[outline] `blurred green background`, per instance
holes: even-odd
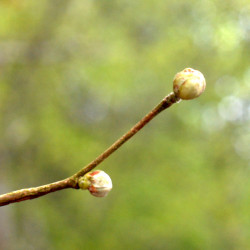
[[[207,249],[250,249],[250,186],[249,182],[250,138],[250,2],[245,0],[213,1],[177,1],[87,0],[35,1],[1,0],[0,8],[0,192],[4,193],[22,188],[41,185],[68,177],[90,162],[149,111],[166,95],[172,91],[172,79],[176,73],[187,67],[198,69],[206,76],[207,89],[200,98],[175,105],[161,114],[118,151],[99,166],[111,176],[114,188],[106,198],[101,199],[91,196],[87,191],[65,190],[34,200],[10,205],[0,208],[0,249]]]

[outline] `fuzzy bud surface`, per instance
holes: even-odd
[[[200,96],[203,92],[204,91],[206,86],[206,82],[204,77],[202,73],[200,71],[192,69],[193,68],[187,68],[182,71],[176,74],[174,78],[173,85],[173,89],[176,96],[184,100],[188,100],[193,99]]]
[[[78,184],[81,189],[88,189],[90,193],[94,196],[99,197],[105,197],[109,192],[112,188],[112,181],[108,174],[107,174],[103,171],[99,170],[95,170],[97,171],[90,172],[86,174],[82,177],[79,179]]]

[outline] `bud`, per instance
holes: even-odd
[[[182,71],[176,74],[174,78],[173,85],[173,89],[176,96],[182,99],[187,100],[193,99],[201,95],[205,89],[206,85],[206,82],[204,77],[202,73],[197,70],[195,70],[191,68],[187,68]]]
[[[105,197],[112,188],[112,183],[111,179],[108,174],[107,174],[103,171],[99,170],[95,170],[97,171],[90,172],[84,175],[83,177],[79,178],[78,184],[81,189],[88,189],[90,193],[94,196],[99,197]]]

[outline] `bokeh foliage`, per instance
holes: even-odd
[[[167,94],[172,91],[172,79],[177,72],[187,67],[192,67],[204,73],[207,81],[207,89],[201,97],[192,101],[183,101],[163,113],[99,167],[112,177],[114,188],[107,198],[99,199],[91,196],[85,191],[65,190],[31,201],[0,208],[0,249],[7,249],[249,249],[250,219],[249,209],[250,111],[250,29],[250,1],[238,0],[167,1],[97,0],[27,1],[1,0],[0,6],[0,188],[1,193],[55,181],[73,174],[94,158],[135,123]]]

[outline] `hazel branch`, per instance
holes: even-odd
[[[79,187],[78,183],[78,179],[93,169],[108,157],[114,152],[141,129],[158,114],[162,111],[178,101],[180,99],[172,93],[167,96],[150,112],[143,118],[133,127],[113,144],[105,151],[95,159],[78,172],[72,176],[60,181],[41,186],[32,188],[23,189],[12,192],[6,194],[0,195],[0,207],[11,203],[37,198],[46,194],[68,188],[73,188],[78,189]]]
[[[175,103],[177,103],[180,99],[184,99],[189,100],[198,97],[204,90],[206,85],[204,76],[198,71],[194,70],[190,68],[187,68],[176,75],[174,79],[174,92],[165,97],[156,107],[145,116],[135,125],[126,133],[95,159],[79,171],[72,176],[60,181],[37,187],[24,189],[19,190],[1,195],[0,196],[0,206],[8,205],[8,204],[36,198],[40,197],[47,194],[64,189],[69,188],[78,189],[86,185],[83,183],[81,183],[83,175],[84,176],[98,165],[107,158],[119,148],[127,141],[139,131],[156,116],[162,111],[168,108]],[[93,190],[94,185],[88,185],[93,189],[89,191],[95,194],[95,196],[101,197],[106,196],[106,192],[100,195],[96,192],[99,190]],[[100,184],[107,185],[103,179],[104,174],[100,174],[101,178],[101,181],[99,180],[98,188],[102,193],[104,189],[100,188]],[[88,182],[91,180],[96,181],[91,175],[85,178]],[[105,187],[108,191],[112,188],[112,184],[110,188]],[[94,175],[98,173],[96,172]]]
[[[174,93],[172,93],[167,96],[150,112],[144,117],[134,126],[126,133],[121,137],[105,151],[94,160],[73,176],[73,178],[77,178],[84,175],[85,174],[90,171],[98,165],[104,160],[108,157],[127,141],[139,131],[149,122],[157,115],[162,111],[169,107],[180,100],[179,96],[178,98]]]
[[[77,185],[75,184],[73,179],[68,178],[63,180],[45,185],[37,187],[22,189],[8,193],[1,195],[0,196],[0,206],[8,205],[8,204],[36,198],[40,197],[49,193],[57,191],[68,188],[72,188]]]

